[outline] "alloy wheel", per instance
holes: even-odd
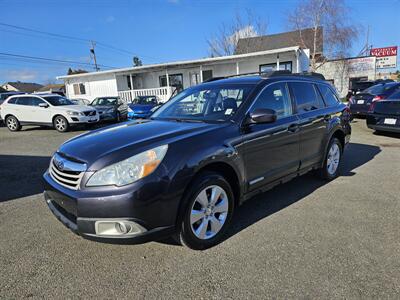
[[[334,175],[336,172],[338,168],[340,160],[340,150],[339,146],[335,143],[333,143],[328,153],[327,162],[327,171],[330,175]]]
[[[10,130],[16,130],[18,125],[17,126],[17,121],[13,118],[8,118],[7,121],[7,125]]]
[[[60,118],[57,118],[55,121],[55,125],[56,129],[60,131],[64,131],[66,127],[66,123],[64,119]]]
[[[216,185],[212,185],[203,189],[197,196],[192,206],[190,214],[190,223],[192,231],[197,238],[205,240],[214,237],[222,228],[228,215],[229,205],[227,194],[224,189]]]

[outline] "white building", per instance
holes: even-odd
[[[369,56],[365,57],[360,57],[332,60],[328,61],[319,67],[317,71],[325,76],[326,80],[331,82],[336,88],[338,92],[341,97],[345,97],[351,87],[353,82],[373,80],[377,79],[376,78],[376,58],[373,56]]]
[[[67,98],[85,98],[91,100],[100,96],[118,96],[130,103],[136,96],[145,95],[156,95],[163,101],[167,101],[175,89],[181,90],[202,82],[213,77],[222,77],[273,70],[289,70],[293,72],[300,72],[309,70],[309,49],[303,49],[297,46],[235,55],[186,61],[182,61],[125,68],[56,77],[65,81]]]

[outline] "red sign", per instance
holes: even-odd
[[[380,57],[393,56],[397,56],[397,46],[391,46],[393,47],[375,48],[371,49],[370,54],[372,56]]]

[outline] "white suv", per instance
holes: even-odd
[[[22,95],[17,95],[9,97],[1,106],[0,111],[0,115],[5,122],[9,130],[13,131],[17,131],[21,129],[22,125],[32,125],[51,126],[60,132],[66,132],[72,125],[95,123],[99,121],[99,115],[95,109],[84,105],[76,105],[67,98],[54,94],[41,95],[27,94]]]

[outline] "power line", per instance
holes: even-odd
[[[91,40],[77,37],[66,35],[48,32],[29,28],[0,22],[0,26],[3,26],[20,30],[22,30],[45,35],[50,36],[54,38],[58,38],[73,40],[87,43],[91,43],[93,41]],[[145,55],[140,55],[136,53],[110,45],[106,43],[95,41],[98,45],[100,45],[105,48],[111,49],[124,53],[148,58],[157,60],[157,58]],[[12,31],[8,31],[11,32],[12,34]]]
[[[6,53],[0,52],[0,55],[11,57],[29,59],[41,61],[57,62],[62,63],[75,64],[89,66],[93,67],[93,65],[89,63],[80,62],[76,61],[66,60],[55,59],[39,57],[23,55],[10,53]],[[98,64],[98,66],[106,68],[110,68],[113,69],[117,67],[115,67]]]

